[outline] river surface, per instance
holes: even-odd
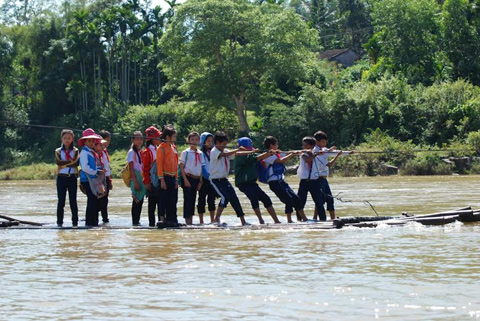
[[[480,224],[455,223],[440,227],[425,227],[414,223],[403,227],[383,227],[375,229],[307,230],[226,230],[222,231],[102,230],[0,230],[0,320],[312,320],[467,320],[480,319]],[[480,207],[480,176],[449,176],[443,177],[331,178],[330,183],[334,194],[342,193],[343,200],[369,200],[380,215],[399,214],[406,211],[417,214],[430,213],[466,206]],[[55,220],[56,198],[55,181],[7,181],[0,183],[0,213],[20,218],[54,224]],[[121,181],[115,181],[115,188],[110,197],[110,224],[129,226],[130,222],[130,199],[128,190]],[[336,201],[337,215],[375,215],[370,207],[360,202],[344,203]],[[247,200],[241,195],[248,221],[255,224],[256,220]],[[228,208],[223,220],[230,225],[238,225],[239,221]],[[274,205],[282,220],[286,221],[281,204],[273,197]],[[85,196],[79,193],[80,217],[84,216]],[[70,226],[70,212],[67,204],[65,225]],[[313,206],[309,200],[306,213],[311,216]],[[141,223],[147,224],[145,203]],[[296,190],[298,181],[291,179],[291,184]],[[181,199],[180,195],[179,212],[181,217]]]

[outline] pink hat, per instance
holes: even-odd
[[[89,128],[85,130],[84,129],[82,136],[78,141],[78,146],[82,147],[83,145],[84,147],[84,140],[89,139],[101,140],[102,139],[101,136],[97,135],[93,129]]]
[[[146,129],[145,134],[146,132],[146,138],[147,140],[154,139],[159,139],[161,135],[161,132],[154,126],[150,126],[150,127]]]

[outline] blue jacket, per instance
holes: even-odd
[[[81,167],[80,182],[86,182],[88,181],[88,177],[93,178],[97,176],[98,171],[96,161],[94,156],[92,152],[88,147],[84,146],[80,154],[80,165]]]
[[[208,151],[204,150],[204,146],[203,146],[208,137],[212,137],[213,139],[213,134],[212,134],[208,132],[203,132],[200,136],[200,142],[199,149],[203,152],[204,164],[206,164],[202,166],[202,176],[206,179],[210,178],[209,177],[209,173],[210,157]]]

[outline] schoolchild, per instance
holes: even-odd
[[[243,147],[229,151],[226,147],[229,140],[227,135],[223,132],[219,131],[214,135],[214,142],[215,146],[212,150],[210,156],[210,182],[221,199],[216,214],[215,221],[217,224],[221,224],[220,220],[222,212],[229,202],[230,202],[237,215],[240,219],[242,226],[247,224],[244,217],[244,213],[239,200],[233,187],[228,180],[228,176],[230,171],[230,163],[231,157],[244,149]],[[250,151],[245,153],[248,154],[253,152]]]
[[[213,133],[205,132],[200,135],[200,148],[202,152],[203,163],[204,163],[202,170],[202,183],[198,198],[197,211],[198,211],[200,224],[204,224],[204,215],[206,211],[206,206],[208,203],[208,209],[210,216],[210,222],[213,223],[215,219],[215,214],[216,206],[215,201],[218,196],[215,190],[211,184],[209,180],[210,164],[210,154],[213,147]]]
[[[259,206],[259,201],[261,201],[275,223],[281,223],[278,219],[271,200],[269,196],[263,191],[257,183],[258,176],[257,171],[257,163],[273,155],[269,152],[259,154],[258,150],[254,150],[252,140],[247,137],[238,138],[238,146],[255,152],[248,155],[236,155],[234,160],[235,178],[235,184],[237,188],[247,196],[255,213],[258,218],[260,224],[264,224],[264,223]]]
[[[195,212],[195,208],[197,193],[203,184],[202,168],[204,164],[202,152],[198,148],[200,141],[200,135],[196,132],[192,132],[187,136],[187,141],[190,145],[189,148],[181,153],[179,167],[180,171],[179,175],[181,184],[183,191],[184,202],[183,207],[183,216],[187,225],[193,225],[193,217]]]
[[[72,226],[78,226],[78,220],[77,189],[78,168],[79,162],[79,151],[74,145],[74,132],[65,128],[61,133],[61,147],[55,150],[55,155],[56,163],[58,167],[57,172],[57,177],[56,181],[58,201],[57,206],[57,224],[59,227],[63,227],[64,213],[64,209],[66,201],[66,194],[68,190],[70,208],[72,215]]]
[[[158,177],[156,161],[157,153],[157,148],[161,143],[160,139],[161,133],[155,126],[151,126],[145,130],[146,138],[146,146],[142,153],[142,164],[143,182],[146,188],[146,192],[148,199],[148,212],[149,226],[154,228],[156,221],[155,212],[157,208],[160,209],[160,183]],[[158,210],[158,220],[163,222],[166,218],[160,215],[160,210]]]
[[[161,138],[162,142],[157,149],[157,172],[160,183],[160,213],[165,213],[165,224],[170,225],[174,225],[178,224],[177,213],[178,191],[178,153],[175,145],[177,133],[176,129],[171,125],[167,125],[163,128]]]
[[[290,159],[299,153],[297,152],[282,153],[279,149],[278,140],[272,136],[267,136],[264,141],[264,147],[272,153],[273,155],[267,158],[263,161],[268,170],[268,176],[267,181],[270,188],[285,206],[285,212],[287,216],[288,223],[294,223],[291,216],[294,209],[298,212],[302,221],[308,221],[303,210],[304,207],[298,195],[295,193],[284,179],[285,166],[283,165]]]
[[[98,202],[97,191],[92,190],[89,180],[96,178],[101,174],[105,174],[105,170],[98,170],[96,156],[94,149],[95,143],[101,140],[101,137],[95,133],[93,129],[88,128],[84,131],[82,136],[78,142],[78,146],[83,147],[80,156],[80,167],[81,165],[80,182],[83,190],[87,196],[86,216],[85,225],[89,227],[98,226],[98,212],[99,206]]]
[[[133,134],[131,139],[132,143],[131,148],[127,154],[127,162],[129,165],[130,175],[131,179],[130,186],[132,193],[132,209],[131,207],[132,225],[135,226],[140,226],[140,220],[143,203],[146,192],[145,185],[143,184],[142,169],[142,152],[141,148],[143,144],[143,137],[141,131],[135,131]]]
[[[108,211],[109,193],[113,188],[113,183],[110,164],[110,159],[108,151],[108,148],[111,141],[111,132],[104,130],[100,130],[99,134],[102,138],[102,144],[104,148],[99,155],[101,155],[101,159],[106,171],[105,173],[107,186],[107,195],[99,200],[102,219],[103,223],[109,223]]]

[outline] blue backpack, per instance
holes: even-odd
[[[262,183],[268,183],[268,180],[273,176],[280,176],[284,174],[285,172],[285,165],[282,163],[273,163],[272,165],[268,165],[263,161],[259,161],[256,165],[257,172],[258,176],[258,180]],[[272,175],[270,175],[270,168],[272,168]]]

